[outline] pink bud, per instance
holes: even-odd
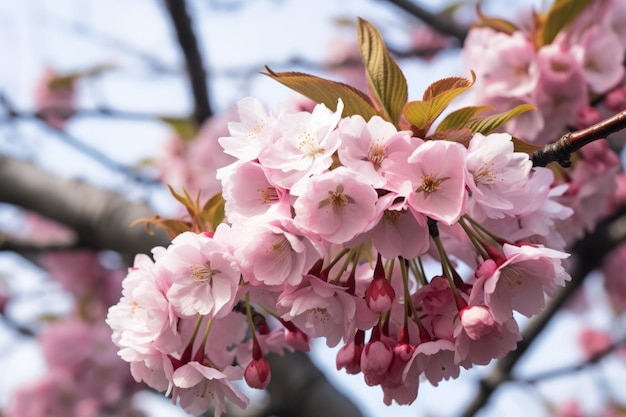
[[[365,382],[371,386],[378,385],[385,380],[393,359],[393,351],[385,342],[378,340],[367,344],[363,350],[361,357],[361,369],[365,377]]]
[[[494,332],[498,330],[498,326],[488,308],[483,306],[469,306],[460,311],[459,316],[461,320],[461,323],[468,337],[473,340],[479,340],[484,339]]]
[[[363,344],[357,344],[353,341],[345,345],[338,351],[336,359],[336,364],[337,370],[345,369],[348,374],[357,374],[361,372],[360,362],[363,349],[364,348]]]
[[[310,349],[309,341],[309,337],[300,330],[296,328],[294,331],[286,330],[285,335],[285,340],[287,344],[293,348],[301,351],[308,352]]]
[[[252,388],[261,389],[265,389],[268,385],[270,381],[271,377],[271,372],[269,364],[267,360],[263,357],[259,359],[254,359],[249,363],[244,372],[245,382]]]
[[[416,347],[408,343],[399,343],[393,348],[394,356],[395,358],[404,363],[407,363],[412,357]]]
[[[493,259],[488,259],[476,267],[475,276],[478,279],[482,277],[489,277],[493,275],[498,268],[497,264]]]
[[[367,305],[370,309],[372,311],[376,313],[380,313],[389,311],[395,298],[395,291],[385,278],[374,278],[368,287],[365,293],[365,298]]]

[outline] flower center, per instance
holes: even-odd
[[[333,209],[338,210],[343,208],[349,204],[355,202],[354,199],[344,193],[344,188],[341,184],[337,186],[335,191],[328,191],[329,197],[320,202],[319,208],[322,208],[328,205]]]
[[[376,171],[380,169],[382,163],[386,156],[384,147],[382,144],[382,139],[378,139],[371,142],[368,151],[367,159],[372,163]]]
[[[298,140],[298,147],[301,152],[309,157],[313,157],[317,154],[323,153],[324,149],[319,147],[317,143],[315,135],[310,131],[305,131],[299,135]]]
[[[507,289],[511,294],[515,294],[518,288],[522,285],[523,281],[522,279],[524,275],[520,269],[513,266],[509,266],[501,269],[501,280],[503,280],[505,285]]]
[[[272,204],[279,201],[279,198],[277,190],[273,187],[265,187],[267,188],[263,188],[257,189],[257,192],[261,195],[260,198],[260,202],[265,205],[268,204]]]
[[[422,173],[421,178],[422,182],[420,186],[415,192],[422,192],[425,194],[425,198],[427,198],[433,193],[441,188],[441,184],[445,181],[449,179],[449,177],[439,178],[436,177],[432,174],[425,175],[427,174]]]
[[[213,277],[222,272],[219,270],[211,269],[210,261],[208,261],[204,264],[199,266],[195,265],[191,267],[191,271],[190,278],[198,284],[206,283],[211,281]]]

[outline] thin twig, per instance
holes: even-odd
[[[206,77],[207,77],[202,58],[199,51],[197,39],[193,30],[191,19],[187,11],[185,0],[164,0],[177,35],[178,42],[184,55],[189,79],[194,100],[194,119],[198,125],[202,125],[206,120],[210,118],[213,114],[209,99]]]
[[[545,166],[551,162],[556,162],[566,167],[570,165],[570,158],[571,154],[579,150],[584,146],[596,140],[608,137],[611,134],[626,128],[626,109],[615,115],[589,127],[581,130],[566,133],[557,141],[547,145],[533,153],[531,157],[534,166]]]
[[[529,384],[535,384],[549,379],[566,376],[583,370],[596,364],[609,355],[626,345],[626,339],[623,339],[616,341],[604,349],[596,353],[587,359],[574,365],[562,367],[543,372],[540,373],[532,377],[523,379],[516,379],[514,381]]]
[[[456,38],[462,46],[468,32],[468,29],[460,26],[453,21],[437,14],[432,13],[415,3],[409,0],[386,0],[390,3],[402,9],[406,12],[416,17],[426,24],[442,34]]]

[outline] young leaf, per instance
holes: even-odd
[[[197,124],[192,119],[188,118],[164,117],[160,117],[160,120],[169,125],[172,130],[177,134],[180,139],[185,140],[190,140],[196,137],[199,129]]]
[[[170,218],[163,218],[155,214],[153,217],[147,218],[141,218],[137,219],[131,223],[131,227],[143,222],[146,230],[148,234],[153,235],[154,233],[154,228],[157,227],[164,229],[170,238],[174,238],[180,234],[191,230],[191,225],[188,223],[178,219]]]
[[[536,110],[535,106],[528,104],[521,104],[510,110],[509,111],[482,118],[473,119],[468,122],[466,126],[474,133],[480,133],[487,135],[505,123],[517,116],[527,111]]]
[[[358,30],[358,36],[362,58],[365,65],[367,79],[374,95],[382,108],[385,119],[397,125],[408,96],[408,89],[406,80],[401,70],[389,53],[377,29],[364,19],[359,18],[357,26]]]
[[[552,43],[559,32],[576,19],[577,16],[590,4],[591,0],[556,0],[546,15],[545,23],[542,29],[542,45],[538,46],[546,45]]]
[[[404,118],[415,127],[414,132],[419,136],[423,137],[429,129],[432,124],[446,108],[454,98],[469,88],[474,84],[476,77],[472,70],[472,80],[467,79],[460,77],[452,77],[439,80],[429,86],[423,95],[424,101],[415,101],[407,103],[404,109]]]
[[[468,107],[464,107],[448,114],[437,127],[435,131],[436,133],[452,129],[459,129],[465,126],[467,122],[481,112],[488,110],[495,110],[495,108],[491,106],[470,106]]]
[[[341,98],[344,104],[343,116],[361,115],[366,121],[378,113],[372,103],[370,98],[363,92],[353,87],[346,84],[325,79],[305,73],[295,72],[274,72],[270,68],[266,67],[267,72],[262,73],[293,90],[313,100],[318,103],[322,103],[334,112],[337,107],[338,99]]]
[[[531,155],[536,151],[543,148],[543,146],[531,144],[523,141],[517,138],[513,137],[512,139],[514,146],[514,151],[517,152],[525,153],[529,155]]]
[[[215,231],[218,225],[222,223],[225,217],[225,202],[220,191],[205,203],[200,213],[200,218],[207,224],[211,225],[212,231]]]
[[[499,32],[511,35],[519,29],[515,24],[507,20],[501,18],[486,16],[483,14],[480,8],[480,3],[476,3],[476,13],[479,18],[478,22],[473,26],[478,27],[487,27]]]
[[[456,142],[462,144],[467,147],[469,143],[473,136],[473,132],[467,128],[461,128],[459,129],[451,129],[437,132],[427,138],[427,140],[446,140]]]

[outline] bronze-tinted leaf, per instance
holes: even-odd
[[[552,43],[558,33],[564,29],[579,16],[580,13],[590,4],[591,0],[556,0],[548,11],[546,16],[544,25],[541,29],[541,35],[542,45],[546,45]]]
[[[205,203],[200,213],[200,217],[206,224],[210,225],[214,232],[218,225],[222,223],[225,217],[225,202],[222,196],[221,192],[218,192]]]
[[[487,110],[495,110],[495,108],[491,106],[467,106],[469,107],[464,107],[452,112],[445,117],[437,127],[435,132],[446,131],[446,130],[463,128],[468,121],[480,113]]]
[[[370,86],[375,97],[382,108],[384,118],[397,125],[408,96],[408,89],[406,80],[398,65],[389,53],[377,29],[364,19],[359,18],[357,26],[361,53],[366,70],[366,75]]]
[[[478,118],[470,120],[467,124],[467,127],[475,133],[481,133],[486,135],[492,132],[505,123],[517,116],[527,111],[536,110],[536,108],[529,104],[521,104],[506,112],[496,114],[483,118]]]
[[[267,72],[263,73],[293,90],[309,98],[318,103],[322,103],[334,112],[337,107],[338,99],[342,99],[344,105],[343,116],[361,115],[365,120],[369,120],[372,116],[378,113],[369,97],[363,92],[355,88],[344,83],[329,80],[309,74],[298,72],[275,72],[266,67]]]

